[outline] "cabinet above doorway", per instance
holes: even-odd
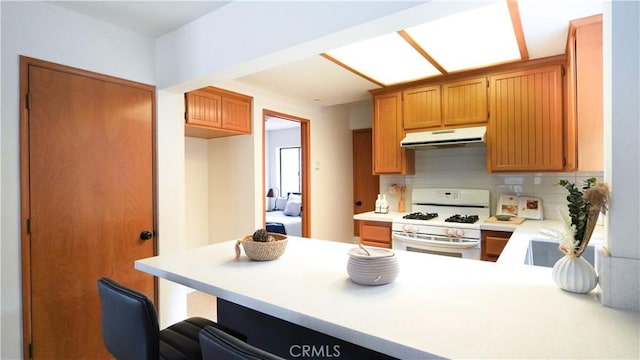
[[[251,109],[252,97],[230,91],[209,86],[189,92],[185,93],[185,136],[203,138],[213,138],[247,134],[251,134]]]

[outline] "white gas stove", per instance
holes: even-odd
[[[480,247],[481,241],[480,224],[490,216],[490,194],[489,190],[468,189],[420,188],[412,190],[412,199],[411,214],[396,218],[392,221],[393,248],[397,249],[458,257],[476,259],[480,259]]]

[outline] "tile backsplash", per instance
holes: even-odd
[[[559,219],[558,207],[566,211],[566,197],[568,192],[557,183],[564,178],[581,186],[584,180],[590,177],[595,177],[601,182],[603,178],[603,172],[586,173],[581,172],[511,173],[486,173],[486,148],[483,144],[474,146],[433,149],[417,150],[415,154],[415,175],[408,176],[394,175],[380,175],[380,191],[389,194],[390,210],[397,210],[397,202],[392,194],[387,191],[391,184],[406,184],[410,188],[463,188],[486,189],[491,191],[491,214],[495,213],[497,200],[500,195],[533,196],[542,198],[544,215],[544,219]],[[410,210],[411,198],[408,190],[406,200],[408,212]]]

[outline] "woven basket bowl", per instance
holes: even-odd
[[[287,236],[285,235],[274,233],[269,233],[269,235],[275,237],[277,241],[265,242],[257,242],[252,240],[252,235],[245,236],[239,243],[241,244],[244,251],[249,258],[253,260],[266,261],[276,259],[284,253],[287,243]]]

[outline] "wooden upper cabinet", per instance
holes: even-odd
[[[213,138],[251,133],[251,105],[252,97],[213,87],[208,87],[185,93],[185,117],[186,121],[185,126],[185,136],[205,138]]]
[[[185,94],[186,104],[186,108],[187,124],[215,127],[221,127],[221,118],[222,97],[204,89],[196,90]]]
[[[488,117],[487,92],[488,84],[486,76],[462,81],[443,83],[442,109],[443,107],[443,122],[445,126],[473,124],[478,123],[486,123]]]
[[[568,65],[566,91],[566,134],[567,141],[565,147],[567,162],[565,170],[590,171],[603,171],[604,167],[603,140],[603,59],[602,14],[570,21],[567,45]]]
[[[559,171],[563,169],[562,73],[562,65],[555,65],[490,76],[490,116],[487,133],[487,170],[492,171]]]
[[[403,112],[403,129],[408,130],[436,127],[440,127],[442,123],[441,100],[441,85],[434,85],[404,90],[402,94],[403,98],[402,110]]]
[[[251,124],[250,120],[251,114],[251,101],[246,99],[241,99],[233,97],[223,97],[222,102],[222,126],[228,130],[233,130],[244,133],[251,133]]]
[[[487,92],[487,77],[480,77],[458,81],[441,83],[413,88],[406,89],[402,92],[403,98],[403,126],[405,130],[415,130],[446,127],[454,127],[487,122],[488,113]]]
[[[400,91],[391,93],[374,95],[373,125],[372,123],[373,139],[373,174],[414,174],[414,151],[400,147],[400,142],[405,134],[402,123],[402,93]]]

